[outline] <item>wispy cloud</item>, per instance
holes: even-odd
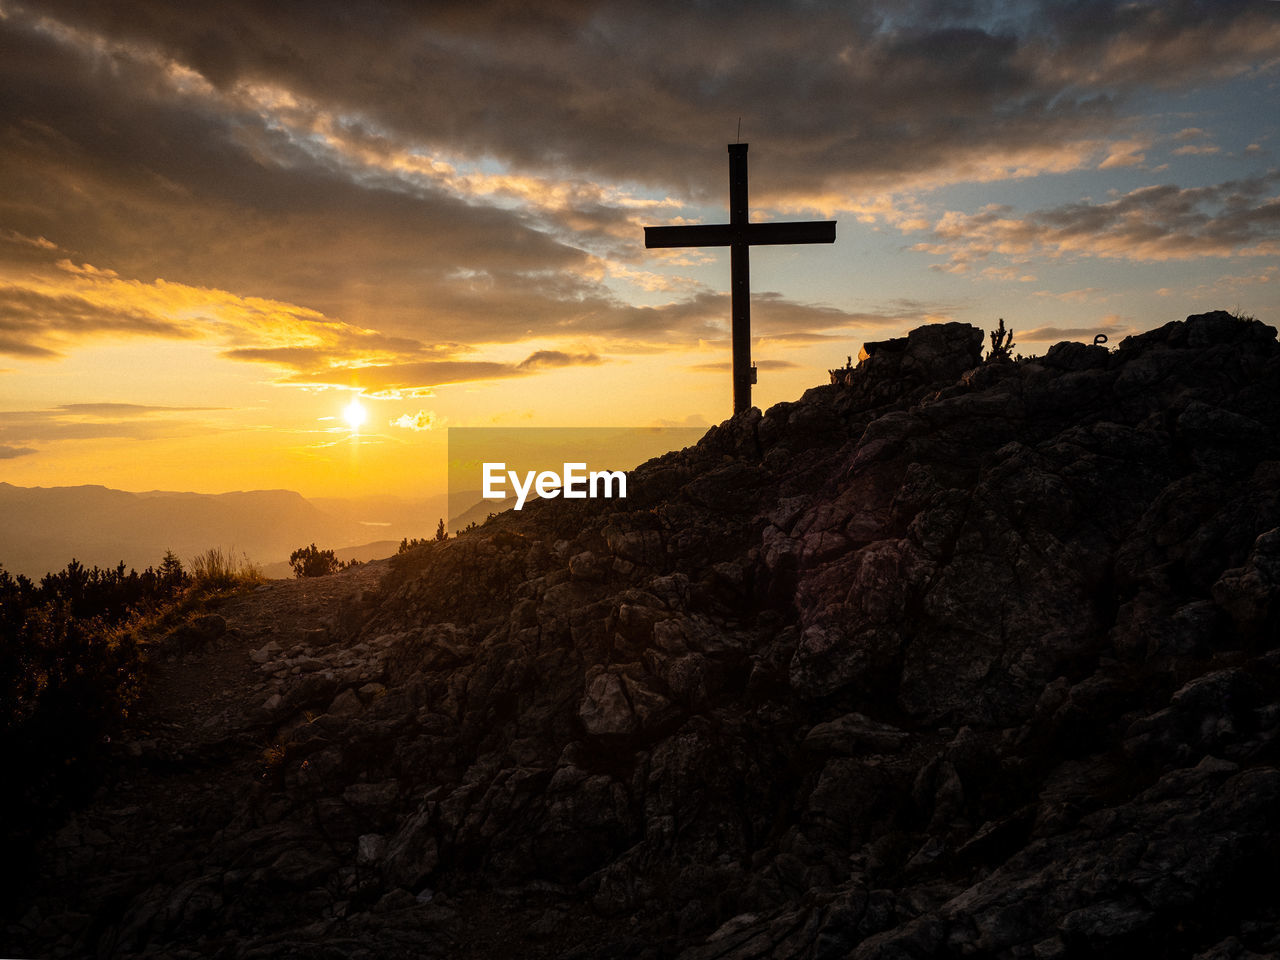
[[[197,408],[109,404],[71,404],[44,410],[12,410],[0,412],[0,444],[23,451],[10,457],[37,452],[23,445],[32,443],[46,443],[68,440],[126,439],[140,440],[206,434],[215,428],[208,420],[170,415],[210,408]]]
[[[1033,258],[1094,257],[1140,261],[1163,261],[1210,257],[1273,256],[1280,252],[1280,198],[1273,194],[1280,170],[1260,176],[1203,187],[1182,188],[1174,185],[1144,187],[1102,202],[1084,201],[1045,208],[1020,217],[1008,206],[992,205],[973,215],[950,211],[935,224],[932,240],[915,244],[912,249],[946,258],[944,269],[964,273],[980,262],[996,256],[1023,263]]]
[[[13,283],[0,283],[0,352],[22,357],[55,358],[76,340],[107,336],[144,336],[166,338],[189,339],[197,335],[188,327],[134,306],[98,302],[74,293],[59,293],[29,288]]]
[[[227,408],[217,407],[159,405],[150,405],[116,402],[102,402],[98,403],[74,403],[58,405],[57,412],[74,416],[113,419],[121,419],[148,416],[159,413],[210,411],[222,410]]]
[[[699,372],[709,372],[720,373],[732,370],[732,361],[715,361],[702,363],[690,366],[689,369]],[[754,366],[762,370],[796,369],[799,365],[791,361],[771,359],[763,359],[752,362]]]
[[[530,371],[560,367],[584,365],[597,365],[604,362],[601,357],[594,353],[586,353],[574,354],[556,350],[540,350],[531,354],[517,365],[517,370]]]
[[[1231,274],[1220,276],[1211,283],[1196,285],[1184,293],[1192,299],[1199,300],[1207,298],[1220,299],[1226,296],[1238,296],[1241,291],[1260,286],[1267,287],[1280,281],[1280,266],[1274,265],[1265,266],[1260,272],[1244,274]]]
[[[492,380],[526,376],[548,369],[580,365],[597,365],[605,361],[595,353],[571,354],[559,351],[545,350],[534,352],[518,363],[490,361],[436,360],[308,369],[284,378],[283,383],[353,387],[372,392],[421,389],[459,383]]]
[[[1019,342],[1024,341],[1040,343],[1046,342],[1053,343],[1065,340],[1082,340],[1091,343],[1097,335],[1101,334],[1106,336],[1110,342],[1114,342],[1117,337],[1135,332],[1132,326],[1114,314],[1110,314],[1103,318],[1095,327],[1068,327],[1044,326],[1027,330],[1016,330],[1016,338]]]
[[[1053,292],[1046,290],[1037,290],[1033,295],[1040,298],[1050,299],[1068,303],[1082,303],[1107,299],[1108,294],[1104,289],[1096,287],[1088,287],[1059,292]]]
[[[1107,154],[1098,166],[1100,170],[1137,166],[1144,163],[1146,159],[1146,152],[1152,145],[1151,137],[1141,137],[1121,140],[1109,144],[1107,148]]]

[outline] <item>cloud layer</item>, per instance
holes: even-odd
[[[515,377],[725,339],[728,309],[722,286],[697,277],[699,253],[655,257],[642,250],[641,225],[687,218],[701,203],[722,211],[725,143],[741,116],[744,138],[766,137],[770,148],[753,157],[753,205],[766,215],[824,212],[897,227],[942,269],[1028,279],[1023,263],[1086,256],[1139,262],[1276,255],[1280,236],[1276,173],[1258,173],[1190,187],[1166,181],[1093,201],[937,213],[926,200],[937,187],[1077,171],[1142,169],[1155,149],[1195,160],[1221,152],[1212,130],[1187,123],[1161,143],[1135,111],[1141,97],[1271,70],[1280,52],[1280,4],[1235,0],[1163,3],[839,2],[610,2],[280,3],[232,2],[180,7],[152,0],[0,4],[0,352],[21,360],[53,360],[94,339],[143,337],[210,342],[229,360],[258,364],[281,383],[413,392],[455,382]],[[842,307],[759,290],[752,306],[757,336],[798,345],[867,326],[910,326],[947,313],[943,305]],[[528,343],[523,361],[494,360],[494,346]]]
[[[1095,0],[1086,4],[969,2],[810,3],[721,0],[692,7],[681,3],[567,2],[539,4],[536,13],[509,1],[430,4],[340,4],[227,2],[188,10],[148,0],[91,4],[57,0],[40,4],[65,36],[78,30],[186,69],[223,97],[244,98],[248,87],[282,91],[297,122],[325,120],[373,151],[396,144],[428,144],[442,155],[495,157],[513,169],[548,172],[570,169],[593,179],[679,186],[680,171],[697,170],[703,161],[708,119],[719,118],[726,139],[734,118],[743,115],[746,132],[765,130],[789,153],[779,164],[779,190],[813,191],[851,177],[864,183],[932,173],[960,162],[989,167],[993,158],[1036,155],[1048,144],[1096,138],[1133,91],[1240,73],[1276,54],[1279,23],[1270,5],[1244,1],[1154,3]]]

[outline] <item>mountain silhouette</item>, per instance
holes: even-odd
[[[165,491],[134,493],[93,485],[28,489],[0,482],[0,562],[8,571],[35,577],[62,567],[73,557],[88,566],[113,567],[120,561],[138,569],[157,564],[168,549],[185,561],[211,547],[222,547],[260,563],[285,561],[294,548],[313,541],[332,546],[346,547],[405,534],[367,525],[320,509],[294,491],[280,490],[235,492],[212,495]],[[432,522],[423,516],[413,534],[421,537]]]
[[[699,443],[636,468],[626,502],[538,501],[460,536],[324,579],[272,584],[226,601],[200,636],[156,637],[151,700],[110,748],[111,769],[96,797],[36,843],[8,912],[6,947],[22,955],[647,958],[1256,957],[1280,952],[1276,870],[1280,831],[1280,350],[1273,328],[1219,312],[1189,317],[1107,348],[1062,342],[1037,359],[981,362],[982,331],[962,324],[930,325],[880,345],[848,375],[762,413],[752,408],[711,429]]]

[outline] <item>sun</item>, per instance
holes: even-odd
[[[366,410],[360,403],[358,398],[353,398],[343,411],[343,417],[346,422],[353,431],[358,431],[361,426],[366,422],[367,416]]]

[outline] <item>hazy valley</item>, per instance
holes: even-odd
[[[114,567],[119,561],[140,570],[157,564],[169,549],[185,562],[213,546],[246,557],[271,577],[291,576],[287,560],[294,549],[312,543],[335,550],[340,559],[366,560],[393,555],[401,539],[431,537],[447,503],[444,495],[419,500],[318,498],[311,501],[290,490],[271,490],[206,494],[165,491],[134,493],[93,485],[29,489],[0,482],[0,566],[12,573],[36,577],[65,566],[73,557],[86,566]]]

